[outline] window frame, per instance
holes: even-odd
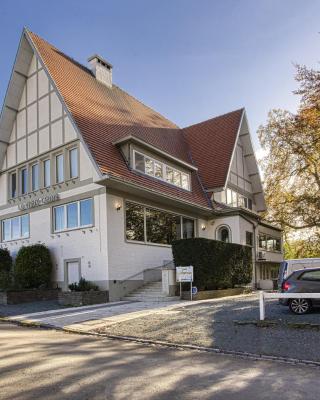
[[[258,232],[258,249],[264,251],[278,253],[282,253],[282,238],[280,237],[272,236],[274,235],[262,232]],[[268,249],[268,240],[272,240],[273,242],[272,249]],[[264,246],[260,246],[260,238],[264,238],[262,240],[267,244]],[[277,241],[279,244],[279,249],[277,249]]]
[[[133,166],[132,164],[134,170],[147,176],[168,184],[177,188],[190,192],[191,190],[191,173],[176,168],[169,164],[165,162],[143,153],[139,150],[133,149]],[[136,154],[144,158],[144,166],[143,171],[136,168]],[[155,164],[161,165],[163,178],[155,176],[155,174]],[[146,158],[152,162],[152,174],[146,173]],[[169,167],[173,172],[173,178],[171,183],[167,178],[167,170]],[[180,185],[174,184],[174,174],[179,172],[180,176]],[[182,180],[183,182],[182,176],[184,175],[188,177],[188,188],[182,187]]]
[[[29,188],[29,170],[27,164],[19,169],[19,194],[20,196],[24,196],[30,193]],[[24,193],[23,188],[24,185],[23,185],[24,181],[26,186],[26,190]],[[25,171],[26,172],[25,179],[23,179],[23,171]]]
[[[30,214],[28,213],[24,213],[26,214],[23,214],[8,218],[5,218],[1,220],[1,241],[2,243],[6,243],[15,241],[20,240],[26,240],[30,238]],[[12,220],[15,220],[13,219],[18,219],[19,223],[19,228],[20,236],[16,238],[13,238],[12,231]],[[28,218],[28,235],[26,236],[22,236],[22,218],[25,216],[29,217]],[[7,221],[11,222],[10,223],[10,239],[5,239],[4,230],[4,223]]]
[[[65,156],[64,152],[60,152],[60,153],[55,154],[54,158],[55,162],[55,184],[58,185],[64,183],[66,179],[65,174]],[[62,157],[62,180],[59,180],[58,178],[59,174],[58,169],[59,165],[58,158],[61,157]]]
[[[16,170],[9,172],[9,199],[14,199],[18,197],[19,193],[18,175]],[[12,182],[13,176],[15,176],[15,194],[13,197],[13,180]]]
[[[95,226],[94,215],[94,198],[92,197],[88,197],[90,198],[86,198],[78,200],[72,201],[52,207],[52,211],[51,213],[52,217],[52,221],[51,228],[53,234],[58,234],[63,232],[74,231],[72,230],[86,229],[91,228]],[[91,211],[91,217],[92,223],[90,224],[85,225],[81,225],[81,202],[87,201],[91,200],[92,204]],[[77,204],[77,217],[78,223],[76,227],[68,228],[68,215],[67,210],[68,206],[73,204]],[[58,208],[63,208],[64,212],[64,228],[60,230],[56,230],[56,226],[55,211]]]
[[[197,225],[196,223],[197,219],[187,215],[175,213],[171,211],[164,209],[148,205],[148,204],[141,203],[126,199],[124,201],[124,236],[125,242],[130,243],[141,244],[153,246],[168,247],[172,247],[172,245],[168,244],[149,242],[147,236],[147,214],[146,209],[148,209],[163,212],[180,218],[180,230],[181,240],[183,237],[183,219],[193,220],[194,224],[194,237],[197,237]],[[144,226],[144,230],[143,235],[144,239],[143,241],[133,240],[127,238],[127,205],[128,203],[142,207],[143,211]]]
[[[51,187],[52,183],[52,170],[51,172],[52,161],[50,157],[42,160],[42,186],[43,188],[47,188]],[[46,163],[49,162],[49,185],[46,184]]]
[[[76,146],[68,149],[68,169],[69,177],[71,180],[78,179],[79,177],[79,150],[78,146]],[[74,176],[72,176],[72,160],[71,153],[75,151],[76,153],[76,170],[77,174]]]
[[[30,168],[31,174],[31,192],[35,192],[39,190],[40,188],[40,176],[39,163],[38,161],[36,162],[31,164]],[[37,178],[36,187],[34,187],[34,167],[38,168],[37,169]]]

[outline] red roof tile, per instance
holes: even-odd
[[[191,151],[192,158],[199,169],[200,178],[205,188],[210,189],[221,187],[225,185],[228,171],[238,131],[243,113],[244,109],[240,109],[191,126],[183,129],[187,141]]]
[[[185,162],[193,163],[190,154],[190,147],[192,152],[192,156],[203,180],[208,188],[223,182],[234,144],[235,131],[240,120],[240,111],[189,127],[183,130],[115,85],[110,88],[98,82],[92,74],[90,70],[69,57],[34,33],[27,32],[38,52],[62,97],[101,171],[124,181],[142,186],[169,196],[177,197],[185,201],[204,207],[209,207],[209,201],[196,172],[192,172],[192,192],[186,191],[157,180],[136,173],[128,168],[117,148],[113,143],[129,135],[134,136]]]

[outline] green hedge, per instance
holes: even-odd
[[[7,289],[11,284],[12,261],[12,258],[9,251],[6,249],[0,249],[0,290],[3,289]]]
[[[172,248],[175,266],[186,266],[190,265],[194,266],[194,285],[200,290],[208,290],[232,288],[238,285],[244,285],[250,283],[252,278],[252,248],[236,244],[201,238],[195,238],[193,239],[184,239],[173,242]]]
[[[36,245],[24,246],[19,249],[15,262],[14,271],[14,277],[15,285],[20,288],[27,289],[29,288],[50,287],[51,283],[52,263],[49,250],[44,244],[37,244]]]

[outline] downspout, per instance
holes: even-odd
[[[257,255],[256,230],[259,224],[259,222],[255,223],[246,217],[242,215],[241,216],[241,217],[251,224],[253,228],[253,239],[254,257],[253,263],[254,277],[254,285],[256,289],[257,287],[257,274],[256,261]]]

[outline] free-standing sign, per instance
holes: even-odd
[[[176,281],[179,282],[193,282],[193,266],[179,266],[181,267],[176,267]]]

